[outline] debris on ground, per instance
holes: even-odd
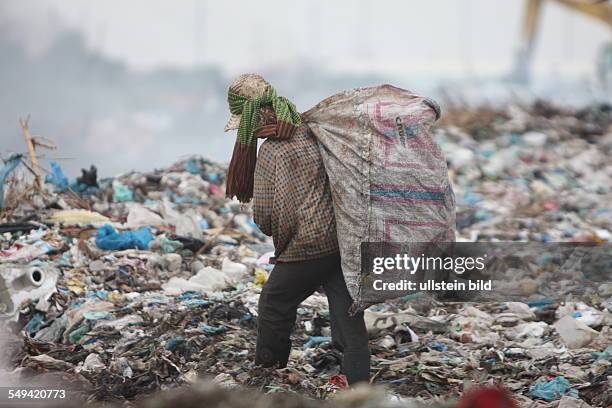
[[[244,386],[260,390],[272,397],[297,393],[316,399],[328,399],[345,387],[339,367],[341,356],[330,340],[330,324],[325,295],[315,294],[299,307],[289,366],[283,370],[265,369],[253,365],[258,296],[270,270],[271,241],[255,227],[249,208],[224,198],[225,167],[195,156],[166,168],[99,179],[94,165],[72,183],[56,162],[41,189],[29,183],[28,169],[12,168],[14,156],[3,161],[0,218],[0,308],[6,325],[16,337],[1,348],[12,378],[27,382],[55,373],[67,384],[80,384],[80,391],[86,400],[121,403],[144,398],[161,390],[193,386],[206,378],[225,388]],[[612,404],[612,284],[563,281],[546,293],[539,292],[540,282],[554,278],[527,268],[515,288],[522,297],[522,301],[477,303],[448,302],[412,295],[369,308],[365,313],[372,352],[372,381],[403,402],[439,403],[458,397],[473,386],[502,384],[521,407],[605,407]],[[541,102],[529,107],[511,106],[502,111],[487,109],[448,112],[435,132],[446,154],[457,200],[458,238],[465,241],[524,240],[543,242],[564,241],[601,243],[612,241],[612,112],[599,105],[573,111]]]

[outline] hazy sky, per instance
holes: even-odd
[[[257,69],[263,66],[295,64],[304,59],[311,59],[338,70],[372,71],[382,73],[415,72],[449,75],[501,73],[508,69],[519,40],[524,0],[304,0],[300,1],[272,0],[252,1],[236,0],[2,0],[10,14],[32,27],[29,33],[33,50],[44,46],[55,26],[73,27],[84,33],[90,47],[128,62],[134,69],[147,69],[163,65],[189,66],[201,62],[217,63],[231,73]],[[591,73],[599,46],[612,39],[612,34],[603,24],[571,12],[551,0],[545,4],[534,61],[535,69],[541,73]]]
[[[502,102],[517,95],[515,88],[497,80],[509,74],[521,34],[524,0],[247,0],[0,0],[0,28],[3,34],[0,64],[4,77],[0,78],[0,157],[24,149],[16,118],[31,113],[33,130],[57,142],[59,149],[47,158],[59,159],[71,178],[83,167],[96,164],[104,175],[165,165],[194,152],[225,162],[229,160],[235,136],[221,132],[228,114],[225,103],[225,88],[231,77],[241,72],[262,72],[303,110],[340,89],[386,82],[438,97],[437,90],[451,90],[472,103]],[[550,0],[545,5],[533,61],[534,78],[528,92],[565,104],[593,100],[606,90],[593,80],[598,49],[612,38],[610,30],[602,24],[572,12]],[[41,56],[30,64],[11,51],[14,38],[31,54]],[[207,85],[202,64],[213,65],[225,72],[208,71],[217,83]],[[81,33],[88,51],[82,51],[79,35],[57,37],[67,29]],[[185,68],[148,75],[142,72],[165,67]],[[111,57],[137,72],[127,72],[118,64],[109,64]],[[64,46],[44,52],[51,44]],[[13,60],[3,65],[2,56]]]

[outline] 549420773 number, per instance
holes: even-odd
[[[14,388],[16,389],[6,388],[6,398],[9,400],[49,400],[66,399],[66,390],[58,389],[48,389],[26,388]]]

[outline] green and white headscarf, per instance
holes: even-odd
[[[257,137],[271,137],[281,139],[286,139],[292,137],[296,130],[301,124],[301,117],[294,104],[285,97],[278,96],[273,86],[268,86],[263,95],[254,97],[243,96],[231,90],[228,91],[228,101],[229,109],[232,114],[241,116],[235,145],[227,176],[226,196],[230,198],[237,197],[240,202],[249,202],[253,195],[253,186],[257,149]],[[276,117],[276,124],[264,126],[260,126],[261,110],[264,105],[271,105]]]

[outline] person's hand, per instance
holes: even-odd
[[[277,129],[276,123],[272,124],[269,124],[258,127],[254,132],[254,135],[259,138],[263,138],[272,137],[276,136],[276,127]]]

